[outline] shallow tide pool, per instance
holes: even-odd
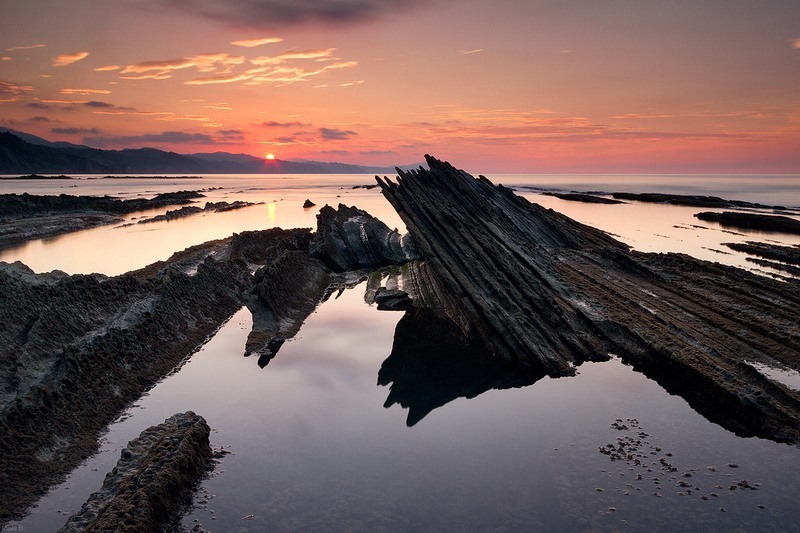
[[[180,370],[163,380],[108,429],[101,452],[88,460],[55,489],[19,524],[29,531],[55,530],[99,485],[118,459],[120,449],[139,432],[176,412],[192,410],[204,416],[212,428],[212,445],[229,451],[197,493],[194,507],[182,521],[186,530],[199,523],[211,531],[516,531],[532,529],[567,531],[613,530],[656,531],[697,530],[786,531],[796,527],[800,458],[797,448],[758,439],[742,439],[706,421],[685,403],[617,360],[582,365],[576,378],[544,379],[526,388],[490,391],[472,399],[460,398],[435,410],[413,427],[406,427],[406,412],[398,406],[383,408],[389,388],[376,385],[378,369],[391,350],[394,328],[401,314],[381,311],[364,303],[364,284],[322,304],[265,369],[241,355],[250,325],[249,311],[241,309]],[[598,450],[621,439],[641,440],[635,452],[646,456],[642,465],[612,459]],[[666,472],[659,460],[666,458],[676,471]],[[692,493],[679,483],[690,481]]]
[[[64,483],[52,489],[23,520],[9,525],[29,531],[54,531],[99,487],[128,441],[177,412],[192,410],[205,417],[212,429],[212,446],[229,451],[201,486],[181,525],[185,530],[199,524],[211,531],[698,531],[796,531],[800,516],[795,499],[800,490],[800,451],[797,447],[738,437],[694,413],[687,403],[617,360],[581,365],[577,377],[541,380],[526,388],[491,390],[471,399],[461,397],[434,410],[410,428],[406,424],[407,411],[398,405],[384,407],[390,387],[377,385],[380,366],[390,354],[400,313],[378,311],[364,302],[363,284],[323,303],[264,370],[242,354],[252,318],[243,308],[177,370],[165,378],[109,427],[99,452],[73,471]],[[245,200],[264,203],[229,213],[199,215],[178,221],[122,228],[105,227],[35,242],[0,253],[0,261],[21,260],[38,271],[97,272],[113,275],[150,264],[188,246],[241,231],[274,227],[314,227],[317,208],[304,210],[301,202],[355,205],[402,229],[402,224],[377,190],[351,188],[373,182],[371,176],[304,177],[297,180],[222,176],[192,182],[84,180],[61,192],[134,196],[170,190],[209,188],[208,200]],[[752,269],[744,256],[721,247],[722,242],[761,240],[800,245],[800,238],[783,235],[734,234],[712,224],[696,224],[693,208],[639,204],[599,206],[568,202],[526,191],[523,196],[603,229],[642,251],[676,251]],[[708,194],[731,189],[728,198],[763,201],[782,195],[800,205],[798,178],[776,179],[772,195],[731,180],[662,184],[664,192]],[[563,189],[618,190],[623,181],[577,176],[553,181]],[[547,187],[550,182],[513,176],[494,181]],[[658,188],[656,177],[625,185],[638,193]],[[37,183],[43,193],[65,184]]]

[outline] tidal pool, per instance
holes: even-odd
[[[100,484],[126,442],[150,425],[159,423],[175,412],[192,410],[204,416],[212,428],[212,445],[229,450],[197,493],[194,506],[182,521],[186,530],[199,523],[211,531],[517,531],[521,530],[578,531],[603,530],[666,531],[708,529],[738,531],[787,531],[797,526],[800,454],[797,448],[758,439],[741,439],[698,415],[682,400],[617,360],[582,365],[576,378],[542,379],[529,387],[489,391],[471,399],[459,398],[434,410],[410,428],[406,424],[406,411],[398,406],[383,407],[390,387],[376,385],[378,370],[392,349],[393,335],[400,313],[379,311],[365,303],[363,283],[322,304],[264,370],[242,352],[251,321],[248,310],[240,310],[181,368],[161,382],[109,428],[100,453],[85,462],[18,524],[32,531],[57,529]],[[644,456],[640,465],[599,452],[605,447],[638,440],[628,451]],[[676,471],[664,470],[662,458]]]

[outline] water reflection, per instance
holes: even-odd
[[[518,365],[491,357],[482,346],[465,338],[455,324],[438,310],[418,308],[406,312],[397,325],[391,354],[383,363],[378,374],[378,385],[391,385],[384,407],[389,407],[396,404],[408,409],[407,426],[413,426],[433,410],[459,398],[473,398],[491,389],[508,389],[532,385],[546,375],[542,370]]]

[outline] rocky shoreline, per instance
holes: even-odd
[[[315,235],[308,229],[245,232],[190,248],[140,270],[113,277],[96,275],[36,274],[21,263],[0,263],[0,321],[5,325],[0,334],[0,524],[17,517],[53,483],[96,450],[98,433],[136,399],[205,342],[236,310],[246,305],[254,314],[254,327],[248,339],[246,355],[257,354],[264,367],[285,339],[292,337],[319,302],[339,287],[363,278],[363,274],[337,274],[325,265],[334,263],[329,253],[356,261],[349,270],[361,268],[362,258],[375,268],[391,260],[376,253],[393,240],[387,227],[365,213],[355,221],[325,219],[335,227],[347,227],[343,234],[331,235],[320,229]],[[328,247],[318,244],[312,257],[312,240],[328,243]],[[352,213],[351,208],[339,206],[343,217]],[[337,251],[342,245],[351,248],[347,255]]]
[[[650,254],[635,252],[604,233],[529,202],[483,177],[477,178],[428,156],[430,170],[398,171],[398,180],[379,179],[383,193],[402,217],[427,267],[418,278],[418,288],[467,338],[477,340],[496,357],[538,369],[550,376],[571,375],[584,360],[605,360],[613,354],[688,401],[699,413],[737,434],[793,443],[800,443],[800,394],[760,374],[749,362],[792,369],[800,369],[800,283],[794,280],[782,282],[679,254]]]
[[[396,403],[409,408],[407,424],[414,425],[430,411],[458,397],[472,397],[491,389],[527,386],[544,377],[571,376],[582,362],[617,356],[686,401],[707,418],[738,434],[800,444],[800,393],[764,377],[751,363],[800,369],[800,281],[781,282],[682,255],[636,253],[605,233],[518,197],[511,190],[427,156],[430,170],[401,171],[396,181],[378,178],[378,185],[410,230],[404,236],[355,206],[322,207],[315,229],[250,231],[189,248],[166,260],[120,276],[36,274],[24,265],[0,263],[0,419],[0,524],[19,517],[44,491],[97,448],[97,434],[130,404],[188,357],[237,310],[246,305],[254,316],[244,355],[253,355],[264,368],[318,304],[336,292],[368,278],[365,301],[405,313],[397,327],[393,349],[377,376],[379,384],[392,386],[385,405]],[[372,272],[390,265],[395,270],[386,286]],[[100,516],[99,504],[87,503],[88,515]],[[195,418],[183,428],[202,426]],[[167,435],[182,430],[168,424]]]
[[[180,191],[160,194],[150,199],[132,199],[124,200],[108,197],[76,196],[63,194],[58,196],[42,196],[27,194],[0,194],[0,251],[36,239],[45,238],[99,226],[123,222],[123,216],[134,212],[176,205],[186,205],[204,196],[199,191]]]

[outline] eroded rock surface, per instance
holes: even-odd
[[[724,227],[769,232],[784,233],[800,235],[800,220],[781,215],[770,215],[724,211],[726,212],[702,212],[694,215],[697,219],[718,223]]]
[[[397,182],[378,178],[382,191],[401,216],[428,267],[416,270],[418,279],[411,285],[422,287],[422,294],[433,295],[442,309],[467,337],[480,339],[488,351],[497,357],[531,366],[553,376],[569,374],[583,361],[604,359],[615,353],[669,390],[684,397],[699,413],[740,435],[765,437],[784,442],[800,442],[800,394],[759,374],[748,362],[800,369],[800,283],[776,281],[735,268],[697,260],[684,255],[637,253],[604,233],[530,202],[482,177],[476,178],[428,155],[429,170],[399,171]]]
[[[63,194],[58,196],[45,196],[26,194],[0,194],[0,250],[34,239],[53,236],[94,227],[121,222],[123,215],[139,211],[175,205],[184,205],[204,196],[200,193],[195,191],[181,191],[161,194],[149,199],[142,198],[123,200],[110,197],[76,196]]]
[[[317,232],[311,246],[311,255],[322,261],[335,272],[342,272],[367,268],[374,268],[394,264],[402,264],[416,257],[416,251],[411,241],[405,236],[401,236],[397,230],[391,230],[382,222],[360,209],[340,204],[337,210],[327,205],[322,208],[317,216]]]
[[[177,516],[190,499],[193,488],[211,467],[212,452],[209,440],[210,429],[205,420],[195,413],[189,411],[173,415],[161,424],[146,429],[122,450],[116,466],[107,474],[100,490],[92,494],[76,515],[71,516],[59,532],[63,533],[103,531],[132,532],[157,531],[164,530]]]
[[[36,274],[22,264],[0,265],[0,455],[0,522],[7,520],[33,502],[50,481],[54,481],[95,450],[97,433],[135,399],[205,342],[245,301],[255,286],[252,271],[285,252],[307,250],[310,234],[309,230],[247,232],[190,248],[138,271],[114,277],[96,275]],[[303,287],[284,289],[302,291]]]

